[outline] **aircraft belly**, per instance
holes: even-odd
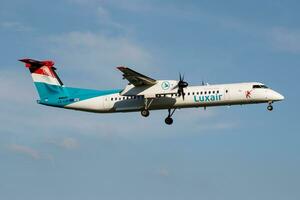
[[[94,97],[89,99],[83,100],[73,103],[70,104],[65,106],[65,108],[77,110],[92,112],[107,112],[110,110],[105,108],[104,109],[103,102],[103,97]]]
[[[136,111],[144,109],[145,105],[145,103],[144,99],[138,99],[134,100],[130,99],[128,100],[120,101],[115,103],[113,107],[113,109],[117,112]],[[171,108],[169,107],[174,107],[176,100],[171,98],[160,98],[158,99],[153,99],[153,102],[150,98],[148,101],[148,102],[152,101],[149,107],[149,110],[166,109]]]

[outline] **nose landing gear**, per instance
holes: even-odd
[[[273,110],[272,102],[270,102],[267,108],[270,112],[271,111]]]

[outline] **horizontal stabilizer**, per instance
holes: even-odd
[[[54,66],[54,62],[50,60],[40,61],[32,59],[27,59],[27,58],[25,59],[20,59],[19,61],[23,62],[25,63],[27,68],[38,68],[43,66],[52,67]]]

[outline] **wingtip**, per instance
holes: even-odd
[[[122,70],[126,69],[126,67],[124,66],[118,66],[117,69]]]
[[[19,59],[17,60],[21,62],[25,62],[29,59],[28,58],[24,58],[23,59]]]

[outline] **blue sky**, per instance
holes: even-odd
[[[279,200],[284,199],[295,200],[300,198],[300,158],[300,132],[298,115],[300,48],[299,1],[266,0],[262,1],[166,1],[148,0],[116,1],[96,0],[27,1],[1,0],[0,5],[0,47],[1,53],[0,76],[0,113],[0,198],[8,200],[25,199],[73,199],[105,199],[109,200],[122,199],[182,199],[233,200],[246,199]],[[175,124],[170,127],[163,123],[167,111],[154,111],[148,119],[143,119],[139,113],[100,115],[46,107],[36,104],[37,95],[28,72],[17,60],[24,57],[54,60],[61,78],[66,85],[99,89],[122,88],[126,83],[114,66],[126,65],[157,79],[177,79],[178,72],[184,73],[189,84],[199,84],[203,80],[212,84],[249,81],[260,81],[283,94],[287,100],[276,104],[272,113],[266,111],[266,105],[237,106],[217,108],[180,110],[174,115]]]

